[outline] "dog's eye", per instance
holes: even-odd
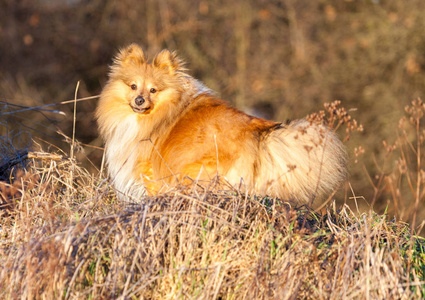
[[[136,90],[137,89],[137,85],[135,84],[133,84],[130,86],[132,90]]]
[[[155,93],[158,91],[154,88],[151,88],[150,91],[150,93]]]

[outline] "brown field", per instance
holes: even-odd
[[[24,1],[2,0],[0,9],[0,299],[289,299],[425,299],[425,150],[424,99],[425,91],[425,1],[348,0],[300,1],[291,0],[249,1],[170,0],[122,1],[44,0]],[[222,98],[248,113],[282,122],[307,116],[312,119],[325,118],[345,141],[350,157],[350,177],[344,187],[320,210],[292,206],[282,199],[260,198],[227,189],[224,182],[196,183],[186,188],[178,187],[156,197],[148,197],[141,203],[124,203],[117,200],[103,165],[103,144],[98,134],[93,116],[99,94],[106,81],[108,67],[116,50],[131,42],[141,44],[150,56],[164,48],[175,50],[187,61],[190,74],[202,81]],[[335,99],[339,99],[345,116],[337,115]],[[321,112],[324,103],[333,103]]]
[[[178,299],[293,299],[297,298],[320,299],[418,299],[425,296],[425,243],[422,238],[412,235],[408,225],[397,220],[387,221],[387,216],[369,212],[361,214],[352,210],[346,205],[338,209],[332,204],[320,214],[303,207],[291,207],[277,199],[254,197],[220,189],[219,185],[212,182],[208,186],[194,185],[185,189],[177,188],[157,197],[148,197],[140,204],[127,204],[117,201],[107,181],[100,177],[91,175],[71,160],[45,160],[29,162],[28,172],[18,173],[12,185],[2,184],[2,199],[9,201],[3,205],[0,227],[1,240],[0,251],[0,298],[5,299]]]

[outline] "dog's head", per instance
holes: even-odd
[[[142,114],[149,114],[154,111],[156,107],[165,101],[177,101],[184,89],[183,79],[185,75],[185,70],[183,62],[175,53],[166,49],[157,54],[154,58],[151,63],[148,62],[142,48],[135,44],[132,44],[121,50],[115,58],[111,68],[109,84],[114,85],[114,90],[119,92],[132,108],[134,112]]]

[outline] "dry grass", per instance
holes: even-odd
[[[3,207],[0,211],[0,298],[5,299],[108,299],[112,298],[129,299],[192,299],[291,299],[300,298],[323,299],[369,299],[420,298],[425,296],[425,244],[423,239],[412,235],[408,225],[395,221],[387,221],[385,215],[353,213],[347,206],[337,209],[329,206],[325,214],[318,214],[306,208],[293,208],[277,199],[265,198],[253,198],[223,189],[218,185],[178,188],[156,197],[147,197],[143,203],[135,204],[118,202],[107,181],[92,175],[69,158],[60,160],[27,160],[27,171],[14,172],[12,184],[1,183]]]
[[[1,111],[0,134],[0,299],[42,298],[91,299],[126,298],[301,298],[360,299],[425,298],[425,244],[403,220],[425,225],[425,187],[423,103],[417,102],[406,108],[407,116],[398,131],[387,125],[400,118],[406,100],[423,95],[425,74],[424,1],[415,0],[408,3],[392,1],[237,1],[233,3],[204,1],[126,1],[73,1],[74,5],[41,5],[40,1],[7,1],[2,4],[0,35],[2,39],[0,63],[6,72],[0,76]],[[353,212],[346,206],[317,214],[305,208],[291,208],[275,199],[254,199],[213,186],[174,190],[138,205],[118,202],[106,180],[92,174],[68,158],[56,161],[29,159],[25,149],[32,137],[22,134],[25,127],[58,146],[56,124],[61,120],[58,113],[8,114],[15,105],[37,106],[58,99],[69,99],[74,92],[72,83],[82,79],[81,96],[96,95],[105,79],[107,66],[116,48],[134,41],[147,45],[151,54],[165,47],[178,50],[190,63],[194,75],[238,105],[283,120],[304,115],[319,103],[333,99],[342,99],[345,106],[357,108],[367,131],[354,142],[356,158],[370,176],[365,176],[361,168],[352,171],[353,189],[381,211],[388,207],[388,215]],[[93,119],[86,113],[94,111],[95,103],[86,102],[78,110],[77,138],[100,147]],[[62,132],[71,132],[73,123],[62,120]],[[99,162],[102,154],[86,151],[86,155]],[[61,110],[72,116],[72,108],[61,106]],[[359,156],[366,151],[364,165]]]

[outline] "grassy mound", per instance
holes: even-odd
[[[320,214],[303,207],[294,208],[278,199],[252,197],[223,189],[213,183],[206,186],[195,185],[185,188],[177,188],[157,197],[148,197],[138,204],[119,202],[105,179],[91,175],[71,159],[22,153],[18,155],[27,161],[26,171],[14,171],[6,181],[1,182],[0,239],[0,299],[26,298],[101,299],[119,298],[124,299],[199,299],[290,299],[301,298],[322,299],[366,299],[425,298],[425,243],[422,238],[412,235],[407,224],[396,221],[388,221],[385,215],[378,215],[372,212],[362,214],[353,212],[347,205],[339,209],[328,207],[326,213]],[[10,157],[8,168],[13,167]]]

